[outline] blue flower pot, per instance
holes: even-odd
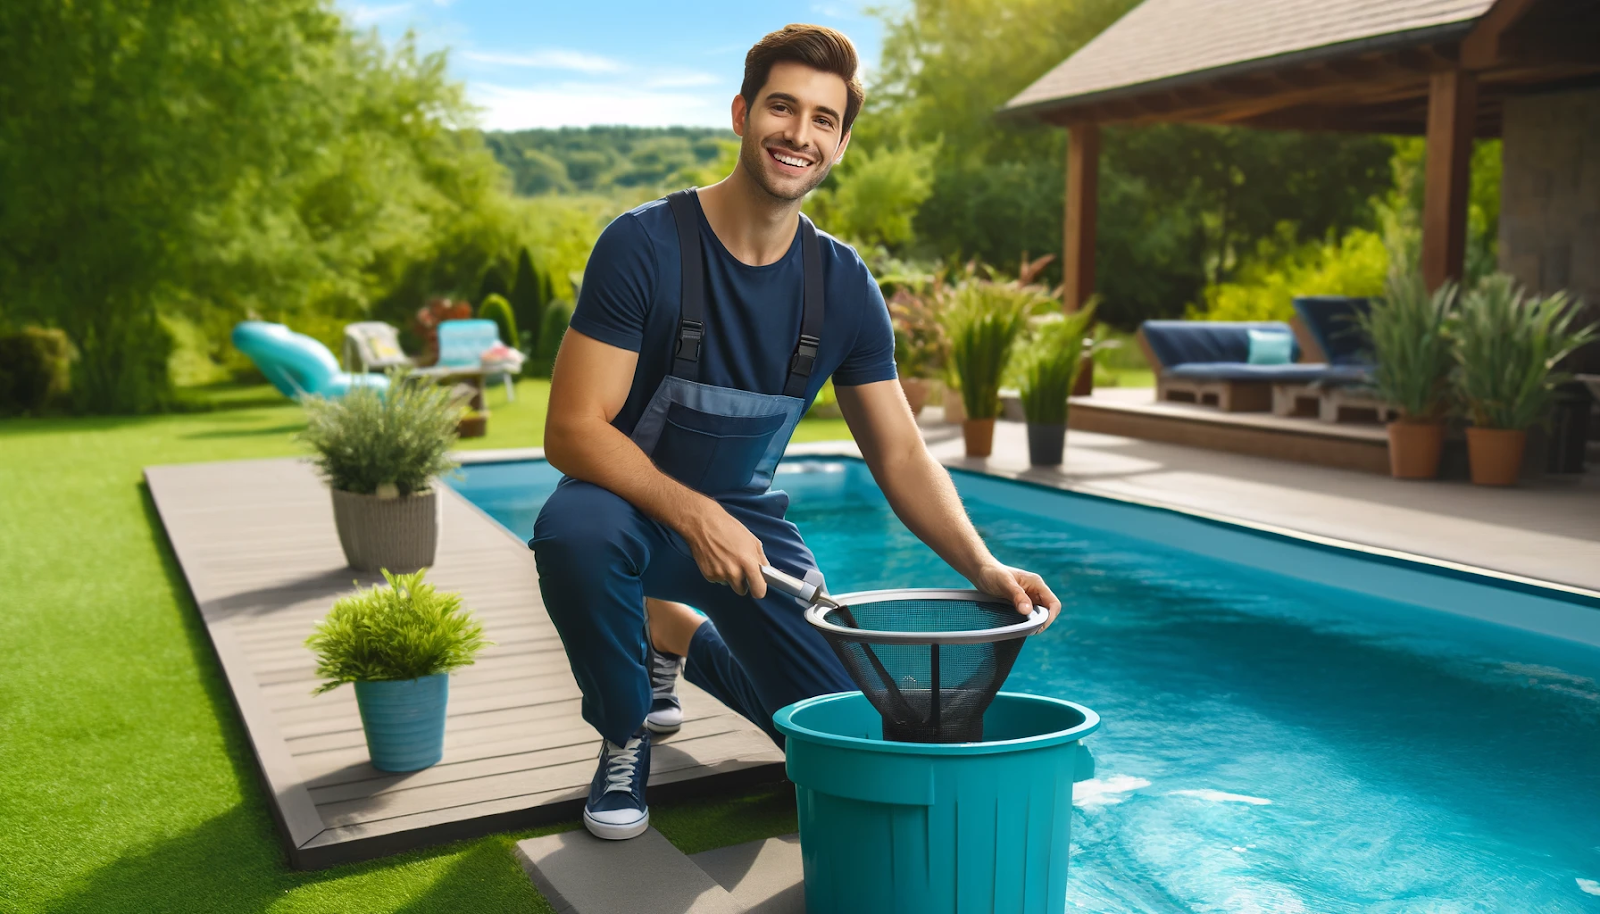
[[[372,765],[379,770],[399,772],[420,770],[437,763],[442,758],[448,688],[448,674],[441,673],[412,680],[355,682],[354,686]]]

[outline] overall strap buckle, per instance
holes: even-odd
[[[807,334],[801,334],[797,347],[792,357],[790,365],[790,371],[795,374],[808,377],[811,373],[818,354],[820,339],[815,336]]]
[[[704,335],[702,321],[684,320],[680,322],[675,358],[693,361],[699,358],[702,339]]]

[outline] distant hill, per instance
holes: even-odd
[[[508,132],[485,132],[484,140],[497,159],[511,172],[516,193],[529,196],[554,193],[603,193],[622,188],[647,187],[664,184],[684,170],[705,167],[722,155],[727,140],[737,143],[737,136],[728,130],[686,127],[647,128],[618,126],[579,128],[541,129]]]

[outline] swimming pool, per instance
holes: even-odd
[[[1314,547],[1164,512],[957,472],[956,480],[976,524],[1001,560],[1043,573],[1067,606],[1059,623],[1027,644],[1005,688],[1076,700],[1100,712],[1105,723],[1093,743],[1099,777],[1077,786],[1069,907],[1093,912],[1595,912],[1600,903],[1600,608],[1519,589]],[[899,586],[966,586],[900,524],[858,460],[817,460],[784,464],[775,483],[793,496],[791,511],[836,592]],[[537,461],[468,466],[453,486],[523,540],[558,474]]]

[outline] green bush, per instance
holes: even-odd
[[[512,348],[518,348],[520,344],[515,317],[510,303],[501,295],[491,294],[480,303],[478,311],[478,318],[493,320],[496,324],[501,341]]]
[[[1095,304],[1091,303],[1076,312],[1045,321],[1037,327],[1032,345],[1024,351],[1019,392],[1026,420],[1036,424],[1066,424],[1069,398],[1081,368],[1085,367],[1082,360],[1083,341],[1093,324]]]
[[[1562,291],[1545,298],[1529,297],[1508,274],[1491,274],[1462,297],[1455,342],[1457,390],[1474,424],[1484,428],[1525,429],[1545,418],[1552,404],[1555,387],[1571,378],[1555,368],[1569,354],[1595,337],[1596,325],[1572,329],[1580,310]]]
[[[37,414],[66,391],[69,383],[72,348],[65,334],[61,330],[29,327],[17,332],[0,334],[0,414]]]
[[[382,491],[403,496],[429,490],[433,476],[453,470],[456,465],[447,454],[457,439],[457,426],[464,407],[445,389],[428,382],[408,380],[400,370],[390,372],[390,387],[386,393],[367,386],[352,389],[341,399],[306,398],[307,428],[295,437],[311,447],[315,466],[332,488],[357,494],[378,494]]]
[[[553,360],[558,352],[561,341],[569,325],[573,311],[572,305],[564,301],[552,301],[546,307],[538,339],[537,358]]]
[[[1448,410],[1449,378],[1452,365],[1450,330],[1459,288],[1448,282],[1430,295],[1419,273],[1412,270],[1392,272],[1387,282],[1385,296],[1372,300],[1368,313],[1358,315],[1358,324],[1370,343],[1376,365],[1374,381],[1380,397],[1400,412],[1403,419],[1425,422],[1439,421]]]
[[[999,389],[1017,342],[1026,331],[1028,317],[1052,301],[1036,287],[982,280],[967,280],[956,290],[954,306],[946,313],[945,321],[950,343],[950,360],[957,378],[968,419],[996,418],[1000,413]]]
[[[317,675],[326,680],[312,694],[320,694],[347,682],[409,680],[455,670],[473,663],[478,652],[491,643],[484,640],[482,625],[463,605],[459,593],[438,593],[432,585],[423,582],[425,570],[406,575],[394,575],[384,569],[387,586],[377,585],[340,598],[305,643],[317,656]]]

